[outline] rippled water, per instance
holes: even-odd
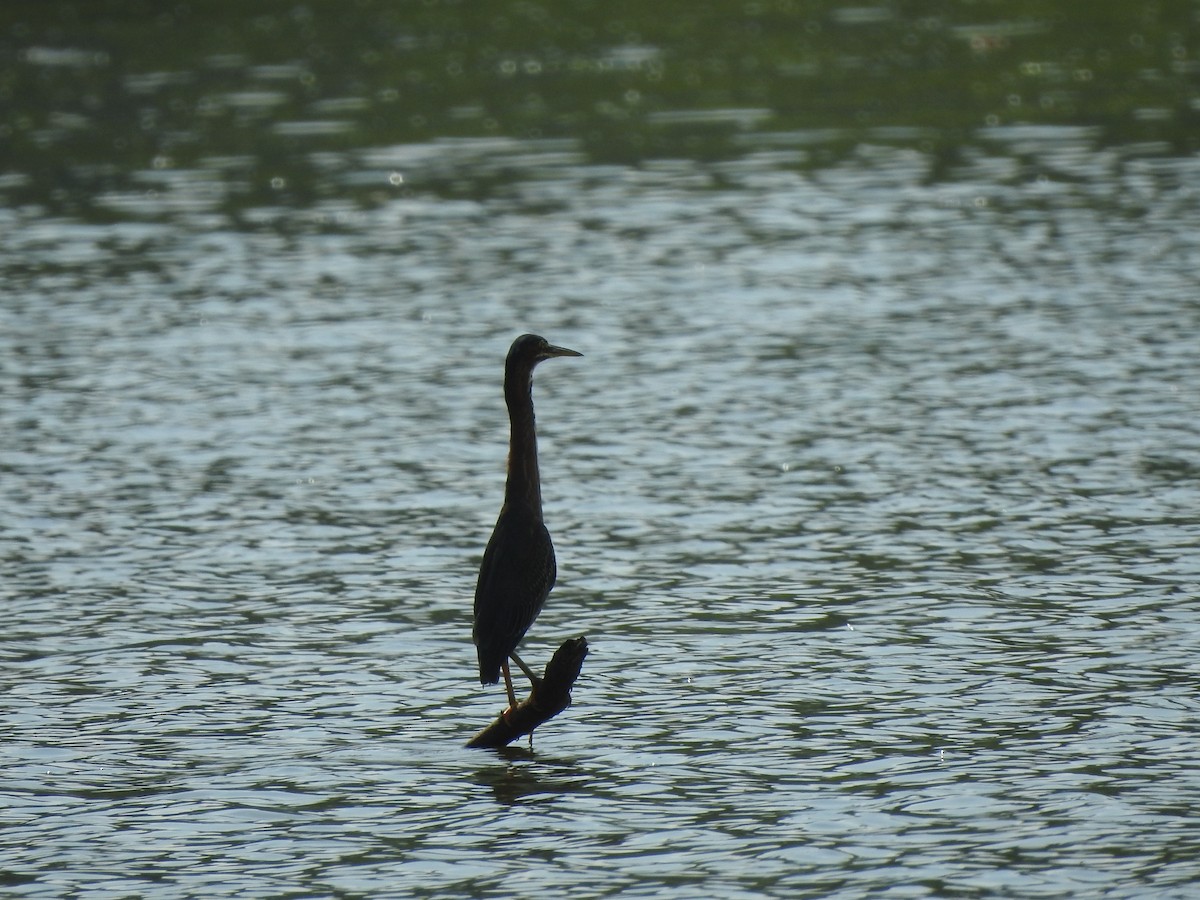
[[[446,138],[312,158],[326,197],[227,207],[247,158],[143,172],[90,199],[110,218],[67,215],[55,198],[0,210],[1,576],[6,626],[0,645],[0,871],[5,889],[22,896],[603,896],[644,897],[1192,896],[1200,879],[1200,610],[1200,441],[1199,160],[1144,145],[1108,146],[1088,127],[999,125],[977,132],[950,164],[933,150],[866,142],[831,165],[807,165],[828,134],[745,131],[735,158],[681,158],[602,166],[574,139]],[[559,584],[523,647],[539,666],[565,637],[586,633],[592,647],[569,710],[539,730],[533,745],[495,754],[462,746],[503,707],[502,691],[477,685],[469,615],[477,565],[502,497],[507,428],[499,377],[509,341],[533,330],[586,355],[540,366],[536,385],[547,518],[559,552]],[[392,172],[395,191],[363,204],[335,197]],[[129,81],[133,94],[173,80],[150,73]],[[454,189],[464,172],[488,189]]]
[[[1185,892],[1197,867],[1197,524],[1199,457],[1194,163],[1126,163],[1115,196],[1037,180],[1000,187],[967,170],[955,184],[925,184],[923,159],[896,150],[805,178],[759,158],[715,166],[682,163],[629,171],[567,167],[489,203],[387,206],[340,235],[198,234],[171,225],[92,227],[51,220],[15,230],[6,265],[23,271],[3,321],[5,457],[4,869],[24,893],[183,896],[544,891],[633,896],[1006,893]],[[571,710],[539,731],[533,756],[459,749],[503,704],[474,681],[469,610],[475,567],[500,499],[506,426],[498,382],[507,341],[529,327],[587,354],[541,367],[537,382],[548,518],[560,551],[560,584],[525,645],[539,661],[564,637],[586,632],[593,646]]]

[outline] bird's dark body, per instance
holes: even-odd
[[[526,334],[514,340],[505,362],[504,392],[510,420],[510,441],[505,500],[482,560],[475,596],[473,638],[477,646],[480,679],[483,684],[497,683],[503,670],[510,699],[513,695],[506,663],[539,614],[556,580],[556,563],[552,541],[543,521],[540,477],[532,391],[533,369],[543,360],[564,356],[580,356],[579,352],[551,345],[541,336]]]
[[[516,648],[540,612],[556,578],[556,562],[551,538],[540,516],[521,504],[505,504],[483,556],[475,597],[473,638],[477,646],[481,683],[492,684],[499,680],[501,665]]]

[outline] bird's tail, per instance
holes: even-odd
[[[479,648],[478,655],[480,680],[482,685],[495,684],[500,681],[501,666],[504,661],[504,656],[496,657],[492,654],[485,653],[484,648]]]

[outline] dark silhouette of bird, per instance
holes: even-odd
[[[481,684],[496,684],[502,673],[511,709],[517,706],[508,663],[511,657],[535,685],[538,679],[514,652],[539,613],[556,580],[556,562],[551,538],[543,520],[541,491],[532,390],[533,370],[541,361],[556,357],[583,355],[578,352],[549,344],[543,337],[526,333],[513,341],[505,362],[504,392],[510,419],[510,445],[504,502],[481,563],[474,604],[473,640],[477,648]]]

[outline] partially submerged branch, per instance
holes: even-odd
[[[586,637],[568,639],[558,649],[546,667],[543,678],[536,680],[529,696],[514,709],[507,710],[472,739],[466,746],[472,748],[501,748],[526,735],[567,708],[571,701],[570,692],[579,675],[588,651]]]

